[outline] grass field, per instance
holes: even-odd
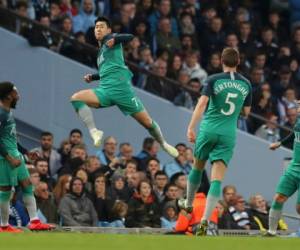
[[[36,250],[56,250],[61,249],[84,250],[91,250],[95,249],[100,250],[153,250],[195,250],[208,250],[212,249],[217,250],[268,250],[299,249],[300,242],[300,238],[271,238],[249,237],[201,237],[179,236],[149,235],[125,235],[103,234],[81,233],[23,233],[21,234],[0,234],[0,250],[21,250],[25,249]]]

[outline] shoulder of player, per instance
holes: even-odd
[[[213,74],[207,77],[207,78],[206,82],[208,83],[212,83],[216,81],[216,80],[223,79],[226,77],[223,72],[221,73],[219,73]]]
[[[241,74],[239,73],[237,73],[237,79],[240,80],[244,81],[245,82],[251,87],[251,83],[250,80],[249,80]]]

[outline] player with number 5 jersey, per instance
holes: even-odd
[[[232,157],[236,138],[237,122],[240,114],[242,113],[246,116],[249,114],[252,100],[252,91],[250,82],[247,79],[237,72],[237,67],[239,63],[239,52],[232,48],[225,48],[222,53],[222,59],[223,73],[215,74],[207,78],[207,81],[203,89],[202,94],[194,111],[188,128],[187,135],[189,141],[195,143],[194,150],[194,164],[188,178],[187,195],[187,200],[179,200],[179,206],[188,212],[192,211],[192,204],[195,194],[201,183],[202,173],[207,159],[212,163],[211,180],[211,185],[208,194],[205,211],[202,219],[197,231],[198,235],[205,235],[208,224],[208,220],[220,197],[221,191],[221,183],[223,179],[229,163]],[[205,114],[201,122],[199,132],[196,139],[195,128],[205,111]]]
[[[94,80],[99,80],[99,86],[93,89],[82,90],[72,95],[71,102],[79,117],[87,127],[92,138],[95,146],[99,147],[101,143],[104,132],[96,128],[92,112],[90,108],[103,108],[112,106],[116,106],[126,115],[130,115],[149,131],[149,132],[159,143],[166,152],[173,157],[177,157],[178,153],[177,149],[166,142],[158,125],[150,116],[139,99],[135,94],[131,84],[132,73],[125,64],[123,54],[123,44],[131,41],[134,37],[130,34],[113,34],[111,30],[111,25],[108,19],[104,17],[98,17],[95,22],[95,27],[94,31],[96,40],[100,43],[97,61],[99,70],[98,74],[87,74],[84,78],[87,84]]]

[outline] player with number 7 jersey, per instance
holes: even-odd
[[[223,50],[221,59],[223,68],[223,73],[211,75],[204,86],[202,94],[194,111],[188,128],[187,135],[189,141],[195,143],[194,150],[194,165],[189,175],[187,189],[187,200],[179,200],[178,205],[187,212],[192,211],[192,204],[195,194],[201,184],[202,172],[208,159],[212,163],[211,180],[211,185],[208,193],[205,211],[198,228],[196,234],[205,236],[208,225],[208,220],[220,197],[221,191],[221,183],[223,179],[229,163],[232,157],[235,144],[238,117],[242,112],[245,116],[249,114],[252,100],[252,91],[250,82],[247,79],[237,72],[237,67],[239,63],[239,52],[232,48],[227,48]],[[197,124],[205,112],[197,137],[194,131]]]

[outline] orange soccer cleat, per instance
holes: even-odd
[[[1,226],[0,228],[0,232],[16,233],[19,233],[24,232],[22,230],[14,227],[10,225],[6,226]]]
[[[38,219],[34,220],[33,220],[29,223],[28,228],[33,231],[49,231],[55,229],[55,226],[50,224],[43,223]]]

